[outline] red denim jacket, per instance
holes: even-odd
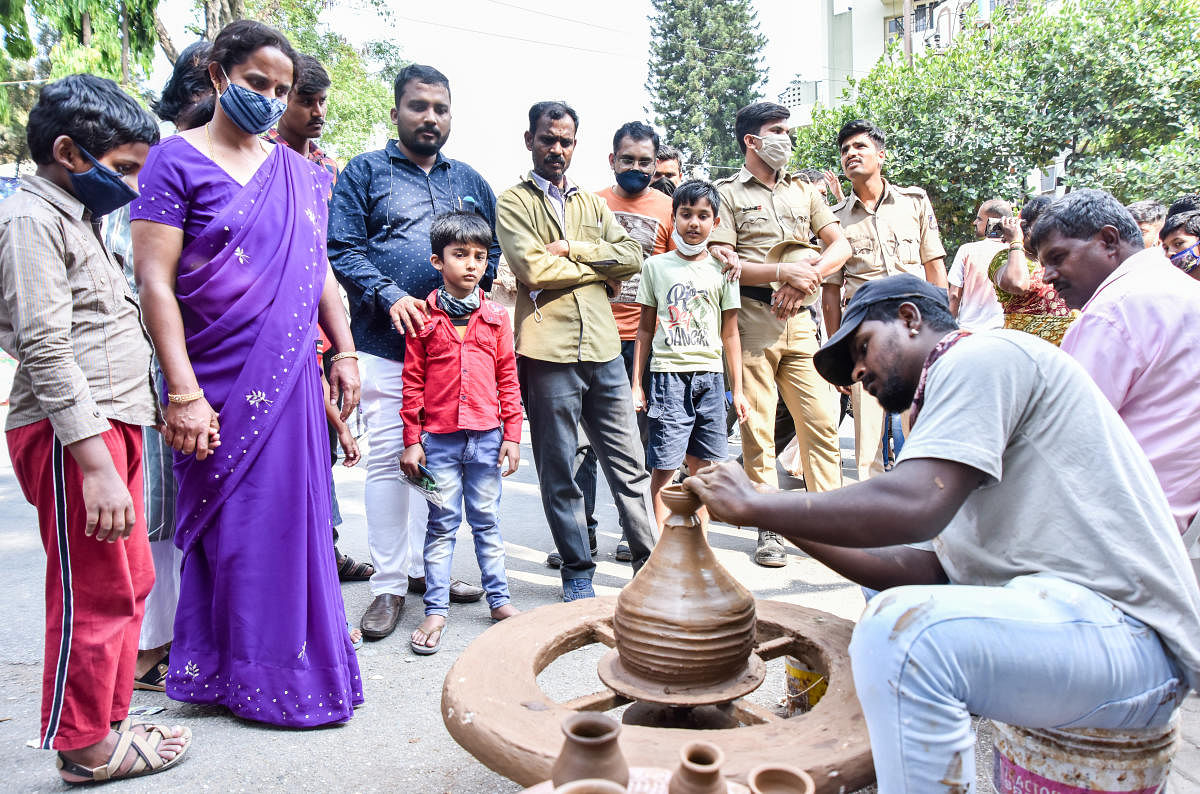
[[[421,432],[452,433],[461,430],[492,430],[503,426],[503,440],[520,443],[523,418],[515,359],[513,333],[506,310],[498,303],[481,296],[481,306],[471,315],[465,337],[461,337],[449,316],[437,304],[437,289],[426,298],[430,319],[417,333],[408,335],[403,370],[403,400],[401,414],[404,426],[405,447],[420,443]]]

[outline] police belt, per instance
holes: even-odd
[[[740,294],[742,297],[761,302],[769,305],[771,304],[774,291],[766,287],[740,286]]]

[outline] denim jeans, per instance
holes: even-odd
[[[424,548],[424,565],[426,584],[424,599],[426,615],[447,615],[453,556],[456,534],[462,522],[464,511],[473,536],[476,557],[489,607],[495,609],[510,602],[505,566],[504,546],[498,524],[498,508],[501,490],[499,455],[503,431],[498,428],[490,431],[460,431],[445,434],[422,433],[422,444],[426,457],[426,466],[434,476],[444,500],[442,507],[430,504]]]
[[[1138,729],[1165,725],[1189,689],[1155,632],[1089,589],[1046,574],[1020,576],[1003,587],[944,585],[891,588],[872,599],[853,633],[850,650],[855,685],[867,723],[880,794],[973,790],[976,777],[972,714],[1027,728]]]
[[[628,379],[620,356],[607,362],[552,363],[521,357],[519,364],[522,395],[529,418],[532,448],[544,510],[557,550],[564,560],[560,573],[563,580],[592,578],[595,568],[588,543],[583,493],[574,478],[579,426],[583,429],[612,493],[624,535],[630,544],[635,573],[647,559],[656,541],[648,513],[649,477],[644,464],[644,453],[639,443]]]

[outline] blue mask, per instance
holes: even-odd
[[[219,102],[224,113],[232,122],[246,133],[260,135],[273,127],[285,111],[286,105],[279,99],[269,98],[233,82],[225,75],[228,84],[226,90],[220,95]]]
[[[617,183],[625,192],[632,194],[637,194],[646,189],[652,179],[652,175],[635,169],[631,169],[615,175]]]
[[[1188,248],[1178,252],[1170,257],[1171,263],[1181,270],[1185,273],[1190,274],[1200,265],[1200,242],[1197,242]]]
[[[129,203],[139,196],[138,192],[126,184],[119,173],[101,164],[88,152],[76,143],[76,147],[94,167],[81,173],[68,172],[72,189],[75,195],[91,213],[93,217],[103,216]]]

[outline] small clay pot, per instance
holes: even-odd
[[[609,780],[592,778],[573,781],[565,784],[554,789],[554,794],[624,794],[628,791],[627,787]]]
[[[748,783],[752,794],[815,794],[815,784],[813,780],[806,772],[793,766],[781,764],[763,764],[751,770],[748,776]]]
[[[670,780],[668,790],[669,794],[726,794],[728,787],[726,782],[720,773],[720,768],[725,760],[722,750],[713,743],[698,741],[684,745],[680,752],[680,763]]]
[[[581,712],[567,717],[562,724],[564,743],[552,770],[551,780],[556,787],[578,780],[603,779],[615,782],[624,788],[629,782],[629,769],[618,742],[620,724],[604,714]]]
[[[613,620],[617,651],[624,669],[636,677],[681,691],[718,688],[744,675],[755,643],[755,603],[752,594],[719,563],[708,543],[696,512],[701,505],[694,493],[676,484],[662,489],[662,499],[670,511],[660,539],[644,567],[619,595]]]

